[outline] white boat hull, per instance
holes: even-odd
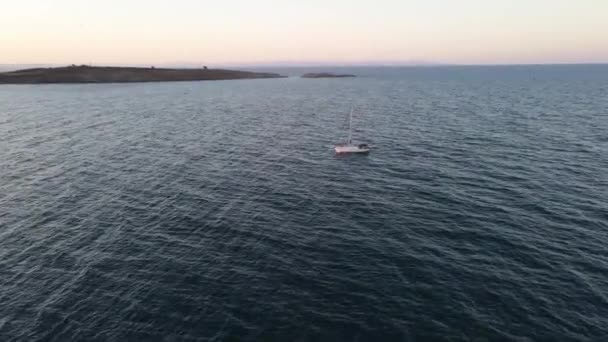
[[[362,147],[358,145],[336,145],[334,149],[335,149],[335,152],[340,154],[345,153],[367,153],[370,151],[369,147],[365,146],[366,147]]]

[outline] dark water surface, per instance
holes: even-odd
[[[296,79],[134,84],[0,86],[0,341],[199,341],[210,340],[311,341],[503,341],[608,341],[608,66],[599,66],[386,68],[353,70],[364,77],[352,79]],[[350,103],[356,104],[355,137],[373,146],[370,156],[334,157],[331,146],[342,139]]]

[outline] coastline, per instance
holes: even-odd
[[[222,69],[209,69],[205,67],[198,69],[184,69],[128,67],[111,67],[82,65],[78,66],[73,65],[65,67],[39,68],[25,69],[0,73],[0,84],[50,84],[89,83],[118,83],[151,82],[195,81],[218,80],[255,79],[282,78],[287,77],[276,73],[264,72],[256,72]]]

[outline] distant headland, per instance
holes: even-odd
[[[128,67],[111,67],[80,65],[80,66],[73,65],[65,67],[41,68],[26,69],[0,73],[0,84],[35,84],[58,83],[108,83],[141,82],[186,81],[213,80],[249,79],[278,78],[286,77],[275,73],[265,73],[233,70],[200,68],[183,69]]]
[[[303,78],[333,78],[352,77],[356,77],[356,75],[348,74],[344,74],[324,73],[307,73],[300,76]]]

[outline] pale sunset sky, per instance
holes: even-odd
[[[393,63],[416,61],[463,64],[576,63],[608,62],[608,0],[313,0],[303,1],[281,0],[228,0],[214,1],[180,0],[165,1],[147,0],[0,0],[0,63],[9,64],[43,63],[64,64],[154,64],[188,62],[210,64],[247,64],[281,62],[304,63],[360,64]]]

